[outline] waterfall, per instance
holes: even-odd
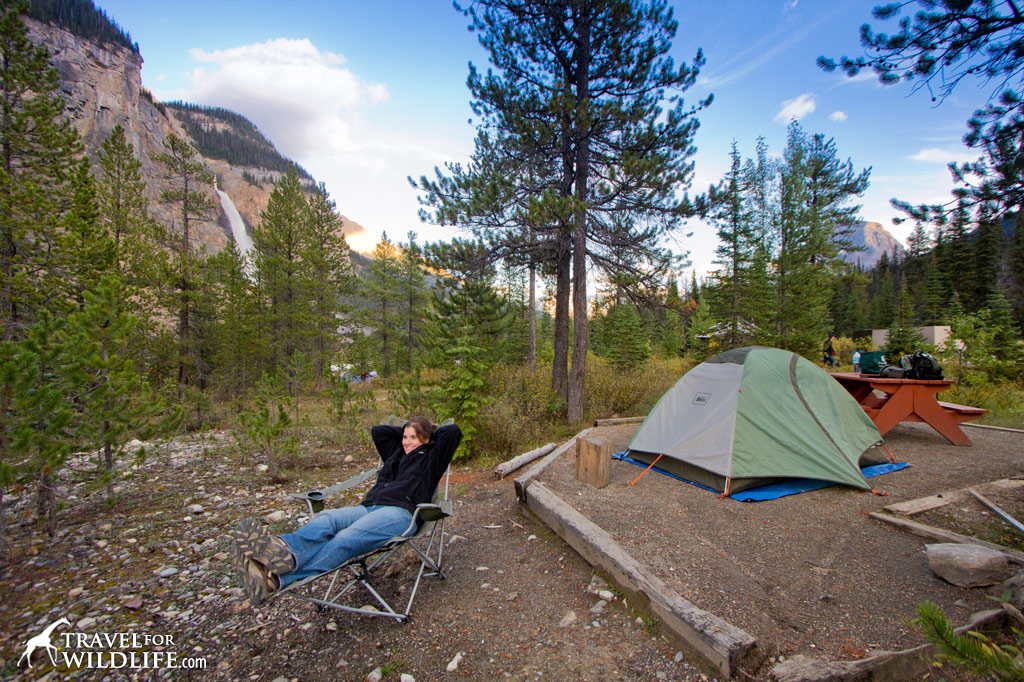
[[[247,258],[248,254],[254,245],[251,238],[247,233],[245,224],[234,204],[229,196],[218,188],[215,188],[220,200],[221,205],[230,222],[233,237],[237,248],[243,258]]]

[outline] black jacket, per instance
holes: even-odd
[[[431,441],[406,454],[402,447],[403,428],[384,425],[374,426],[371,430],[371,435],[383,463],[375,484],[362,502],[363,506],[382,505],[402,507],[413,513],[417,504],[430,502],[437,486],[462,438],[460,428],[454,424],[438,428]]]

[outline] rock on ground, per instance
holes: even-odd
[[[935,574],[948,582],[961,587],[978,587],[992,585],[1006,579],[1011,572],[1007,559],[1002,552],[977,545],[954,543],[939,543],[926,545],[926,549],[929,566]]]

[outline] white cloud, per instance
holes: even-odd
[[[196,103],[227,108],[249,118],[282,154],[298,162],[318,180],[325,183],[340,212],[368,229],[352,241],[352,246],[369,251],[384,229],[392,240],[404,240],[409,229],[419,231],[422,240],[442,238],[437,229],[419,223],[417,195],[405,178],[429,172],[432,167],[447,160],[464,161],[472,149],[471,134],[467,141],[454,139],[450,131],[419,129],[416,121],[403,128],[374,124],[373,107],[387,107],[390,97],[387,84],[369,82],[347,67],[343,55],[321,51],[308,39],[280,39],[211,52],[195,49],[190,54],[199,65],[191,72],[191,88],[166,94]]]
[[[189,51],[193,60],[213,67],[199,66],[192,71],[191,99],[199,103],[226,107],[252,118],[285,155],[297,158],[327,146],[337,151],[353,152],[358,145],[352,133],[353,117],[361,109],[386,100],[389,93],[384,85],[368,83],[343,66],[345,60],[341,55],[319,51],[310,40],[279,38],[262,43],[209,52],[199,49]]]
[[[841,122],[846,121],[848,117],[846,113],[840,110],[838,110],[829,115],[829,119],[835,122]]]
[[[979,154],[970,152],[966,150],[954,150],[935,148],[925,148],[908,157],[911,160],[928,163],[940,163],[944,165],[953,162],[964,162],[976,160]]]
[[[811,93],[804,93],[795,98],[784,101],[780,112],[776,115],[775,120],[788,124],[792,120],[799,120],[816,110],[815,94]]]

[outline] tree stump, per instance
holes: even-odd
[[[577,438],[576,467],[576,478],[581,481],[597,488],[602,488],[608,485],[610,481],[610,444],[606,439],[597,437]]]

